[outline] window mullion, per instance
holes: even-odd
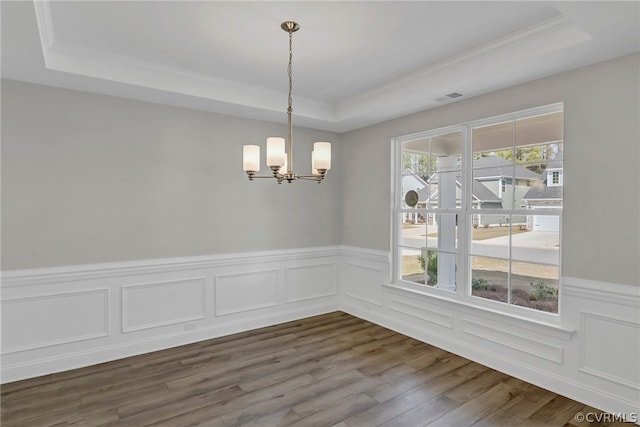
[[[394,282],[400,278],[401,270],[400,266],[402,261],[400,244],[400,236],[402,232],[401,228],[402,224],[400,220],[400,211],[402,206],[399,202],[399,198],[402,194],[402,144],[396,139],[392,141],[392,159],[391,166],[394,178],[392,185],[392,201],[391,205],[392,217],[392,225],[393,229],[391,242],[393,251],[392,258],[393,265],[392,269],[392,281]]]
[[[459,260],[458,263],[458,285],[457,294],[459,298],[464,299],[470,295],[469,258],[473,221],[472,214],[472,160],[472,154],[471,133],[469,125],[465,125],[463,132],[464,138],[462,150],[462,172],[461,174],[463,183],[462,200],[461,226],[460,229],[461,235],[458,241]]]
[[[512,292],[513,288],[512,283],[512,269],[513,247],[512,219],[513,219],[512,213],[516,207],[515,205],[516,195],[516,137],[516,121],[515,118],[512,122],[512,154],[511,177],[512,182],[511,191],[511,207],[509,210],[509,220],[508,224],[509,228],[508,253],[507,295],[507,304],[512,305]]]

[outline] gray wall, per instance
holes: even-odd
[[[390,179],[391,139],[398,136],[558,102],[564,102],[565,149],[565,202],[563,214],[562,259],[562,275],[592,280],[635,285],[640,285],[640,227],[639,187],[640,105],[640,55],[629,56],[553,76],[347,133],[343,135],[343,163],[349,167],[345,169],[343,244],[386,251],[390,249]]]
[[[306,129],[294,129],[296,172],[309,173],[311,143],[320,140],[333,141],[333,168],[323,185],[305,182],[278,185],[270,180],[250,183],[242,169],[242,145],[250,143],[264,144],[266,136],[285,136],[287,126],[68,90],[2,80],[2,270],[172,257],[334,245],[341,244],[342,217],[340,167],[340,136],[332,133]]]
[[[284,135],[286,128],[281,125],[11,81],[2,81],[2,270],[144,259],[343,244],[386,251],[390,249],[391,139],[397,136],[562,101],[565,105],[565,207],[563,221],[563,275],[594,280],[638,285],[640,281],[639,131],[639,54],[564,73],[340,135],[307,129],[296,129],[296,170],[307,172],[311,141],[333,140],[333,169],[323,185],[306,182],[278,185],[272,182],[248,182],[241,168],[241,145],[248,143],[263,143],[265,136]]]

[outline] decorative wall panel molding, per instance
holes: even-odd
[[[67,291],[55,294],[37,294],[2,300],[2,354],[4,355],[100,338],[109,336],[109,288],[72,291]]]
[[[572,296],[584,299],[588,299],[600,302],[606,302],[617,305],[640,308],[640,286],[636,287],[612,283],[596,282],[590,280],[566,277],[563,282],[563,295]]]
[[[370,261],[377,264],[381,266],[386,263],[390,263],[391,258],[389,252],[356,247],[348,246],[343,246],[341,253],[345,259],[353,259],[361,261]]]
[[[384,266],[371,265],[372,261],[362,262],[356,262],[352,261],[348,258],[345,262],[343,270],[343,276],[341,280],[343,295],[363,301],[370,304],[374,304],[379,306],[383,304],[382,298],[382,278],[384,275]]]
[[[390,260],[387,253],[350,247],[329,247],[308,249],[252,253],[37,270],[4,272],[2,286],[2,381],[7,382],[74,368],[284,322],[340,309],[595,407],[612,413],[639,412],[640,370],[636,362],[640,359],[638,313],[640,290],[634,286],[600,283],[563,277],[561,291],[561,325],[546,324],[473,306],[389,283]]]
[[[344,255],[345,274],[340,278],[345,296],[340,301],[341,310],[395,330],[550,390],[612,413],[639,413],[640,409],[638,386],[640,351],[638,317],[640,302],[640,288],[625,285],[600,283],[573,278],[562,278],[561,297],[561,324],[545,323],[471,305],[466,301],[398,284],[388,284],[390,263],[386,257],[372,255],[369,250],[363,250],[361,257],[357,248],[348,248]],[[380,302],[379,306],[371,306],[372,301]]]
[[[498,345],[514,349],[526,354],[538,357],[560,364],[563,362],[563,347],[550,345],[534,340],[526,338],[526,335],[519,335],[499,327],[482,322],[477,319],[462,319],[462,331],[467,334],[477,337],[483,340],[492,342]]]
[[[301,249],[115,263],[3,272],[2,289],[2,383],[75,368],[253,329],[338,310],[337,278],[341,253],[340,246]]]
[[[342,254],[342,249],[338,246],[255,252],[237,253],[187,257],[95,264],[8,271],[2,271],[2,289],[18,287],[42,285],[56,285],[78,281],[106,279],[139,275],[201,270],[206,269],[218,269],[226,267],[240,267],[268,263],[303,262],[307,260],[311,263],[315,260],[320,260]],[[246,267],[238,270],[245,271]]]
[[[389,298],[389,309],[398,313],[415,317],[421,320],[440,326],[450,329],[454,328],[454,317],[451,315],[443,312],[436,309],[428,308],[422,305],[413,303],[408,301],[403,301],[397,298]]]
[[[640,390],[640,323],[623,320],[616,318],[583,312],[581,329],[584,333],[584,338],[581,342],[581,352],[580,371],[612,382],[626,385],[636,390]]]
[[[269,269],[267,270],[219,275],[215,276],[214,292],[215,310],[215,316],[221,316],[264,308],[277,306],[279,304],[278,297],[278,269]]]
[[[174,324],[204,319],[206,315],[206,296],[205,277],[183,280],[122,286],[122,329],[124,333]]]
[[[286,300],[287,303],[309,300],[326,297],[335,296],[337,292],[337,264],[335,260],[330,263],[317,264],[302,266],[293,266],[285,268]]]

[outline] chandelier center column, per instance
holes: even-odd
[[[298,24],[290,21],[283,23],[283,29],[285,24],[289,35],[289,51],[288,74],[289,83],[288,90],[288,106],[287,110],[288,120],[288,136],[287,171],[287,178],[290,183],[293,178],[292,176],[293,166],[293,142],[292,119],[292,114],[293,110],[292,105],[292,95],[293,83],[292,78],[293,74],[292,65],[292,60],[293,56],[292,51],[292,38],[293,32],[298,30],[300,28]]]

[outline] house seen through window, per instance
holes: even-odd
[[[507,307],[512,311],[533,310],[539,312],[557,313],[560,275],[560,241],[563,187],[563,113],[561,104],[417,134],[395,139],[397,169],[395,204],[395,280],[400,283],[451,292],[451,296],[491,307]],[[417,202],[408,205],[406,196],[409,191],[417,193]]]

